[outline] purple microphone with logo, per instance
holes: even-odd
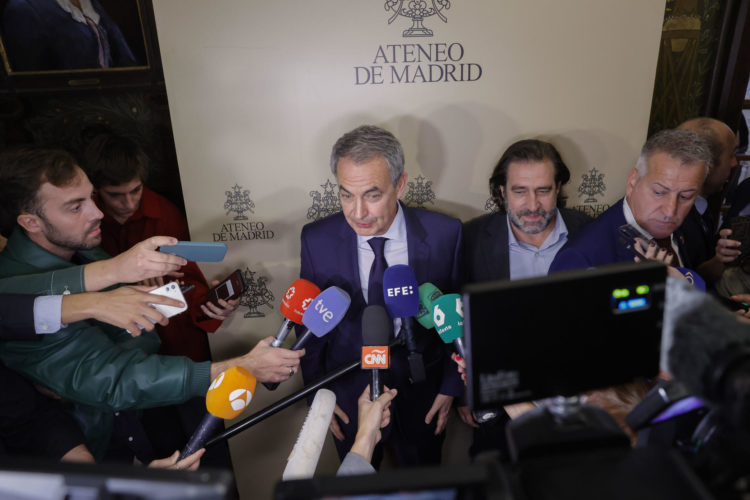
[[[409,265],[398,264],[389,267],[385,270],[383,278],[383,293],[385,306],[391,318],[399,318],[402,323],[407,348],[409,352],[408,359],[412,384],[426,380],[424,366],[421,352],[417,352],[412,325],[412,317],[417,316],[419,312],[419,286],[414,272]]]
[[[337,286],[331,286],[326,289],[316,296],[306,309],[301,322],[306,328],[290,349],[295,350],[302,349],[311,337],[323,337],[336,327],[343,318],[349,308],[351,300],[347,292]],[[268,390],[274,390],[278,387],[279,383],[263,383]]]

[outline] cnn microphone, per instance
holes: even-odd
[[[434,300],[432,318],[437,332],[444,343],[453,343],[456,350],[461,357],[466,359],[465,351],[463,343],[463,305],[461,296],[454,293],[443,295]]]
[[[416,343],[412,327],[412,317],[419,315],[419,289],[415,275],[410,266],[398,264],[389,267],[384,271],[383,282],[383,293],[385,306],[391,318],[400,318],[404,331],[407,348],[409,352],[408,359],[411,381],[412,383],[423,382],[426,378],[422,354],[417,351]]]
[[[207,413],[180,454],[178,461],[194,453],[204,446],[207,440],[214,434],[221,424],[222,420],[236,418],[249,404],[256,387],[256,378],[247,370],[239,366],[234,366],[220,373],[212,382],[206,395],[206,403]]]
[[[384,307],[377,305],[369,305],[364,309],[362,319],[362,336],[363,340],[361,364],[362,368],[371,370],[372,377],[370,387],[370,401],[376,400],[384,390],[383,383],[380,379],[379,370],[390,368],[389,337],[392,322]]]
[[[302,323],[306,328],[291,347],[290,350],[300,350],[314,336],[319,338],[324,336],[336,327],[343,318],[349,307],[351,300],[347,292],[337,286],[331,286],[316,296],[307,308],[302,317]],[[269,390],[275,390],[278,386],[279,382],[264,382],[263,385]]]
[[[336,395],[328,389],[319,389],[316,393],[312,403],[282,475],[282,480],[309,478],[313,477],[325,441],[336,403]]]
[[[435,300],[444,294],[433,284],[429,282],[426,282],[419,286],[419,311],[416,318],[420,325],[429,330],[435,327],[432,317],[433,315],[433,305]]]
[[[304,313],[311,302],[321,292],[318,286],[307,280],[301,278],[294,281],[291,286],[287,289],[282,299],[280,310],[285,319],[271,344],[272,347],[280,347],[295,324],[301,324]]]

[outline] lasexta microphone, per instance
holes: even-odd
[[[307,328],[291,347],[290,350],[300,350],[314,336],[319,338],[324,336],[336,327],[346,314],[351,301],[347,291],[332,285],[316,296],[307,308],[302,318],[302,324]],[[262,384],[269,390],[275,390],[280,384],[276,382],[270,383],[266,382]]]
[[[433,302],[433,320],[436,330],[443,342],[448,343],[453,343],[457,352],[462,358],[466,358],[463,342],[463,303],[460,294],[447,294],[439,297]]]
[[[318,286],[307,280],[301,278],[294,281],[291,286],[287,289],[282,299],[280,310],[285,319],[271,344],[272,347],[280,347],[295,324],[301,324],[303,315],[309,305],[317,295],[321,292]]]
[[[182,451],[179,460],[191,455],[204,446],[207,440],[214,434],[221,424],[222,420],[236,418],[249,404],[256,387],[256,378],[247,370],[239,366],[234,366],[220,373],[212,382],[206,395],[206,403],[207,413]]]
[[[416,317],[417,321],[426,329],[431,329],[435,326],[432,318],[433,314],[433,302],[439,297],[443,295],[441,291],[433,284],[429,282],[426,282],[419,286],[419,311]]]
[[[363,369],[371,370],[372,377],[370,387],[370,399],[374,402],[382,393],[384,388],[378,372],[382,369],[388,369],[390,365],[389,339],[391,320],[384,307],[377,305],[369,305],[364,309],[362,319],[362,337],[363,341],[361,365]]]
[[[406,346],[409,352],[408,359],[410,370],[410,376],[412,383],[424,381],[426,377],[422,355],[417,349],[412,324],[412,317],[417,316],[419,312],[419,289],[416,277],[410,266],[400,264],[388,267],[385,271],[383,277],[383,293],[385,306],[391,318],[400,318],[402,325]]]

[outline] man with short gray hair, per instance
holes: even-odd
[[[314,338],[306,344],[307,353],[301,360],[302,373],[306,384],[361,356],[363,311],[367,305],[383,304],[383,269],[403,263],[412,267],[418,283],[431,282],[445,293],[458,291],[461,277],[461,222],[457,219],[426,210],[408,207],[398,201],[405,191],[407,175],[404,171],[404,155],[400,143],[389,131],[366,124],[341,136],[332,149],[330,166],[337,179],[342,211],[304,226],[301,237],[301,276],[322,288],[338,286],[351,296],[351,304],[343,319],[335,329],[322,338]],[[381,376],[387,386],[398,390],[399,398],[392,403],[392,424],[383,429],[382,443],[393,451],[396,463],[401,466],[439,464],[447,417],[454,397],[463,393],[463,385],[438,335],[414,324],[413,335],[417,352],[423,354],[425,381],[411,383],[406,349],[393,350],[389,367]],[[331,383],[329,387],[338,397],[331,427],[341,459],[351,449],[357,430],[357,400],[371,378],[365,370],[359,370]],[[376,468],[383,454],[379,445],[374,452],[372,463]],[[396,319],[392,334],[405,335]]]
[[[556,256],[550,267],[550,272],[586,268],[617,262],[633,261],[637,255],[625,245],[633,246],[647,259],[660,260],[669,265],[688,267],[693,266],[684,250],[684,239],[679,232],[679,228],[700,193],[711,162],[711,153],[707,144],[697,133],[687,130],[664,130],[650,137],[643,147],[636,165],[628,175],[625,196],[569,240]],[[629,241],[620,233],[619,228],[627,223],[643,235],[642,241]]]

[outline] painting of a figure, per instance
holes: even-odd
[[[137,2],[133,0],[116,2],[105,7],[103,0],[6,0],[3,5],[0,26],[3,47],[5,51],[7,68],[10,72],[70,70],[90,70],[142,66],[146,64],[144,47]]]

